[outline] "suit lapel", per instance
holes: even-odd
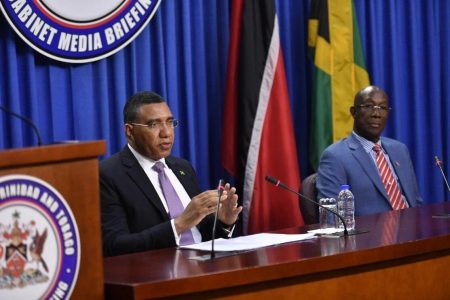
[[[197,192],[193,187],[192,180],[193,175],[195,178],[195,174],[193,174],[191,169],[187,169],[186,167],[179,163],[178,164],[177,160],[173,157],[170,156],[165,158],[166,163],[178,179],[188,194],[191,198],[198,194],[198,190]]]
[[[403,172],[401,172],[401,165],[399,160],[400,160],[402,156],[400,152],[399,151],[398,147],[395,147],[387,140],[382,139],[382,144],[384,149],[387,153],[389,157],[389,159],[392,165],[399,180],[401,180],[402,176],[403,176]]]
[[[351,134],[348,140],[348,144],[351,152],[362,168],[368,177],[373,183],[376,188],[384,197],[386,201],[390,204],[388,196],[385,188],[381,180],[377,167],[370,156],[364,149],[356,138]]]
[[[150,180],[132,153],[128,148],[127,145],[121,153],[121,157],[123,165],[127,168],[127,172],[131,179],[135,182],[138,187],[144,194],[151,203],[156,207],[163,217],[163,218],[168,220],[169,217],[162,203],[162,201],[159,197]]]

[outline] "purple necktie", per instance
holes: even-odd
[[[171,218],[175,218],[179,216],[184,210],[183,205],[174,188],[166,174],[164,170],[165,166],[162,162],[156,162],[152,168],[158,173],[159,180],[161,187],[163,193],[166,200]],[[193,244],[194,242],[193,236],[190,229],[181,233],[180,244],[183,245]]]

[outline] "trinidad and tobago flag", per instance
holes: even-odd
[[[243,235],[303,225],[298,203],[298,197],[265,182],[265,176],[270,175],[279,179],[294,188],[300,188],[300,177],[294,133],[278,26],[278,21],[273,0],[234,0],[232,6],[231,33],[225,101],[221,154],[223,167],[236,178],[239,195],[243,205],[242,227]]]

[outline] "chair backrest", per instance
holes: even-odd
[[[299,204],[301,212],[305,225],[314,224],[319,223],[319,211],[318,206],[311,202],[300,197],[299,200]],[[304,179],[302,182],[301,190],[300,191],[302,194],[317,203],[317,196],[316,183],[317,173],[313,173]]]

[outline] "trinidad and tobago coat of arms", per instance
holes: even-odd
[[[76,221],[67,203],[60,193],[48,183],[35,177],[24,175],[11,175],[0,177],[0,299],[69,299],[77,280],[80,262],[80,242]]]

